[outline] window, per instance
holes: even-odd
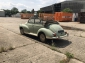
[[[41,22],[41,20],[39,19],[35,19],[35,24],[40,24]]]
[[[34,19],[31,19],[27,22],[30,23],[34,23]]]

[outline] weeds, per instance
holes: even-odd
[[[10,50],[14,50],[15,48],[11,46],[9,49]]]
[[[14,48],[10,46],[8,49],[7,49],[3,47],[0,48],[0,53],[5,52],[7,52],[9,50],[14,50]]]
[[[52,41],[52,46],[55,47],[55,43],[53,42]]]
[[[51,47],[52,50],[56,51],[55,47]]]
[[[65,56],[66,54],[67,58],[72,59],[70,58],[74,58],[74,55],[68,52],[66,52]]]
[[[65,59],[60,61],[60,63],[68,63],[72,57],[73,59],[74,57],[74,55],[68,52],[67,51],[65,55],[68,57]]]
[[[0,53],[5,52],[7,52],[7,49],[3,47],[0,48]]]
[[[60,63],[67,63],[67,60],[65,59],[63,60],[61,60]]]

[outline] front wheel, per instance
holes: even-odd
[[[42,42],[46,42],[46,37],[44,33],[40,33],[39,36],[40,41]]]
[[[23,36],[25,33],[24,34],[24,29],[22,28],[21,27],[20,32]]]

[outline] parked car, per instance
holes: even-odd
[[[30,34],[36,36],[40,39],[40,41],[44,42],[48,39],[62,39],[60,38],[68,36],[68,33],[64,31],[64,29],[60,26],[58,22],[54,21],[43,21],[37,17],[33,16],[35,17],[33,17],[28,20],[29,21],[24,24],[20,24],[19,29],[20,29],[20,33],[23,35],[26,34]]]

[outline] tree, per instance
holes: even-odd
[[[11,10],[7,10],[9,9],[3,11],[5,11],[5,16],[9,16],[10,18],[11,14]]]
[[[41,10],[38,10],[37,13],[41,13]]]
[[[27,11],[27,13],[32,13],[29,11]]]
[[[72,13],[73,12],[70,8],[66,8],[61,11],[63,12],[67,12]]]
[[[19,12],[17,8],[15,7],[14,6],[11,10],[11,14],[14,15],[12,14],[17,14]]]
[[[31,13],[34,13],[35,12],[33,8],[31,11]]]
[[[27,13],[27,11],[28,10],[24,9],[20,12],[23,13]]]

